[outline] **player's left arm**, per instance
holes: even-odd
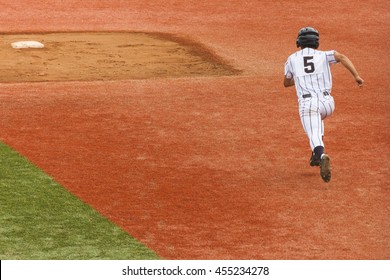
[[[353,64],[350,59],[346,56],[336,51],[335,50],[334,57],[337,62],[341,62],[342,65],[347,69],[348,69],[353,76],[359,87],[363,86],[364,82],[364,81],[360,76],[358,72]]]

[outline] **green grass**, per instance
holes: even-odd
[[[82,202],[57,183],[51,178],[19,154],[0,142],[0,259],[16,260],[20,259],[27,260],[94,260],[98,259],[113,260],[131,260],[160,259],[155,253],[144,246],[89,206]]]

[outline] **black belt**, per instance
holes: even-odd
[[[312,96],[310,93],[308,94],[303,94],[302,97],[305,98],[311,98]],[[329,96],[330,95],[329,92],[325,91],[323,93],[324,96]]]

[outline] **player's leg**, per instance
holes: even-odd
[[[326,97],[325,97],[319,101],[319,109],[321,114],[322,120],[332,115],[335,109],[335,105],[334,100],[332,96],[328,96]]]
[[[315,123],[318,119],[318,126],[313,130],[313,134],[310,141],[313,143],[317,143],[313,150],[312,156],[310,162],[310,166],[320,166],[320,173],[321,177],[325,182],[329,182],[331,178],[330,157],[325,152],[324,144],[322,138],[323,133],[324,129],[323,122],[319,113],[318,115],[314,116],[312,114],[312,122]],[[321,141],[317,141],[318,138],[321,138]]]
[[[319,108],[322,119],[322,135],[324,135],[324,122],[323,120],[327,117],[331,116],[333,114],[335,107],[333,97],[329,96],[326,96],[320,103]],[[328,154],[327,153],[326,155],[324,150],[322,155],[321,155],[319,164],[320,168],[320,173],[321,177],[325,182],[329,182],[331,178],[331,173],[330,158]]]
[[[325,100],[325,98],[320,100],[318,100],[318,110],[321,117],[321,126],[320,124],[322,139],[322,147],[317,149],[319,152],[315,153],[321,157],[323,153],[325,153],[324,149],[325,145],[324,144],[324,140],[325,128],[324,119],[332,115],[335,107],[333,97],[329,96],[327,96]]]
[[[310,160],[310,166],[320,166],[321,158],[321,156],[325,153],[324,134],[324,122],[322,119],[321,124],[321,129],[322,141],[322,145],[315,147],[312,153]]]
[[[325,153],[323,140],[324,124],[321,112],[320,113],[319,102],[310,100],[301,104],[300,105],[300,115],[302,124],[306,134],[309,139],[310,144],[312,151],[312,155],[310,161],[310,166],[320,166],[320,173],[321,177],[325,182],[329,182],[331,177],[330,160],[329,156]]]
[[[309,140],[310,145],[313,153],[310,163],[311,166],[320,165],[317,163],[313,163],[319,161],[321,156],[324,151],[323,135],[323,131],[324,131],[322,118],[320,112],[318,105],[318,102],[310,100],[301,104],[300,113],[301,122],[305,132]]]

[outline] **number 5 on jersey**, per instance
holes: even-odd
[[[315,70],[314,64],[311,60],[313,59],[313,56],[305,56],[304,58],[303,56],[304,64],[304,71],[307,73],[313,73]]]

